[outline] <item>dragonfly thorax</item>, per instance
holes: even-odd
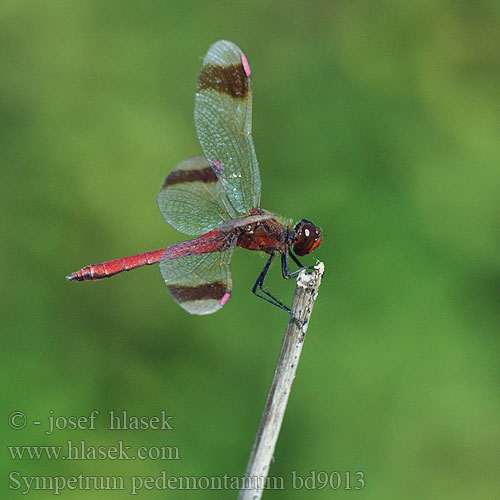
[[[274,215],[259,209],[257,215],[257,209],[254,209],[251,216],[242,220],[250,221],[235,228],[238,235],[237,246],[251,250],[262,251],[268,253],[283,253],[286,241],[287,230],[284,224]]]

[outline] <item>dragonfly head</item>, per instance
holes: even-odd
[[[313,224],[310,220],[303,219],[297,223],[292,233],[291,244],[293,244],[293,250],[296,255],[303,256],[310,253],[318,247],[321,243],[321,229]]]

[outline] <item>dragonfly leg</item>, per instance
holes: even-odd
[[[258,297],[290,313],[292,310],[282,303],[282,302],[267,291],[263,287],[264,281],[272,262],[274,261],[275,254],[271,254],[267,262],[262,270],[253,287],[252,292]]]
[[[302,270],[307,269],[314,269],[314,266],[304,266],[293,253],[289,252],[282,254],[282,274],[285,279],[290,279],[296,277]],[[299,267],[299,269],[291,273],[290,274],[288,257],[289,255]]]

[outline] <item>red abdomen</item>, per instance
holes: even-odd
[[[109,277],[124,271],[128,271],[140,267],[157,263],[165,259],[175,259],[184,256],[223,250],[226,240],[226,236],[224,232],[220,231],[212,231],[195,239],[175,244],[166,248],[113,260],[93,265],[87,266],[67,276],[68,280],[73,281],[96,280]]]

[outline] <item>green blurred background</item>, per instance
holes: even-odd
[[[171,476],[242,476],[264,405],[287,320],[286,315],[252,296],[250,289],[265,260],[239,249],[234,258],[234,295],[227,307],[212,317],[188,316],[169,296],[156,265],[95,283],[67,283],[65,275],[87,264],[163,247],[184,238],[162,220],[155,201],[164,176],[180,161],[200,151],[193,124],[194,90],[202,56],[217,39],[233,40],[246,52],[254,73],[254,135],[263,183],[262,207],[295,219],[307,217],[323,227],[323,243],[315,255],[327,268],[270,473],[284,478],[287,491],[269,491],[263,498],[471,499],[498,498],[500,449],[499,398],[500,270],[500,5],[498,1],[444,1],[256,2],[65,1],[4,0],[0,5],[0,148],[2,232],[1,277],[3,452],[1,498],[20,498],[24,487],[14,492],[7,474],[157,476],[164,469]],[[11,460],[5,445],[63,445],[68,439],[93,445],[178,446],[181,460],[99,461]],[[339,489],[293,490],[292,471],[305,478],[313,471],[352,473],[364,471],[366,486],[362,491]],[[174,431],[108,431],[105,413],[126,410],[132,415],[157,415],[162,409],[174,417]],[[102,413],[96,431],[59,431],[49,436],[31,422],[53,415],[88,415],[94,408]],[[237,498],[236,491],[141,491],[146,498]],[[127,491],[64,491],[64,499],[129,498]],[[289,303],[295,286],[282,280],[277,266],[273,267],[268,287]],[[7,414],[22,410],[30,421],[24,430],[8,429]],[[33,498],[49,498],[51,491],[29,493]]]

